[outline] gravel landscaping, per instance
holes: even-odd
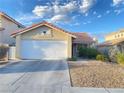
[[[70,72],[72,84],[72,86],[77,87],[93,87],[102,88],[100,87],[105,88],[124,88],[124,67],[121,66],[117,64],[106,63],[102,62],[94,61],[92,61],[87,63],[69,62],[69,64]]]

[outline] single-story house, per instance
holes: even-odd
[[[85,46],[89,46],[93,44],[94,42],[94,40],[85,33],[85,36],[84,33],[71,33],[60,28],[52,24],[45,21],[42,22],[23,29],[16,32],[11,35],[12,37],[16,38],[16,54],[17,58],[22,59],[63,59],[72,58],[75,53],[74,48],[79,44],[81,44]],[[83,40],[87,38],[86,37],[91,39]],[[83,39],[81,36],[79,35],[83,35]]]

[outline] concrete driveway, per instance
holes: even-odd
[[[9,64],[4,67],[0,68],[0,93],[60,93],[57,91],[59,91],[64,87],[69,87],[71,86],[70,81],[68,66],[66,61],[20,61],[22,62],[17,62],[10,64]]]

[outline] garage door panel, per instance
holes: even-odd
[[[65,41],[44,41],[28,40],[23,40],[21,43],[22,47],[21,45],[21,58],[24,59],[61,59],[65,58],[63,59],[67,58],[67,42]]]

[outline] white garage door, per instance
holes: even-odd
[[[24,59],[63,59],[67,58],[67,42],[65,41],[42,41],[38,40],[40,41],[36,40],[22,40],[21,43],[21,50],[20,48],[21,52],[21,58]]]

